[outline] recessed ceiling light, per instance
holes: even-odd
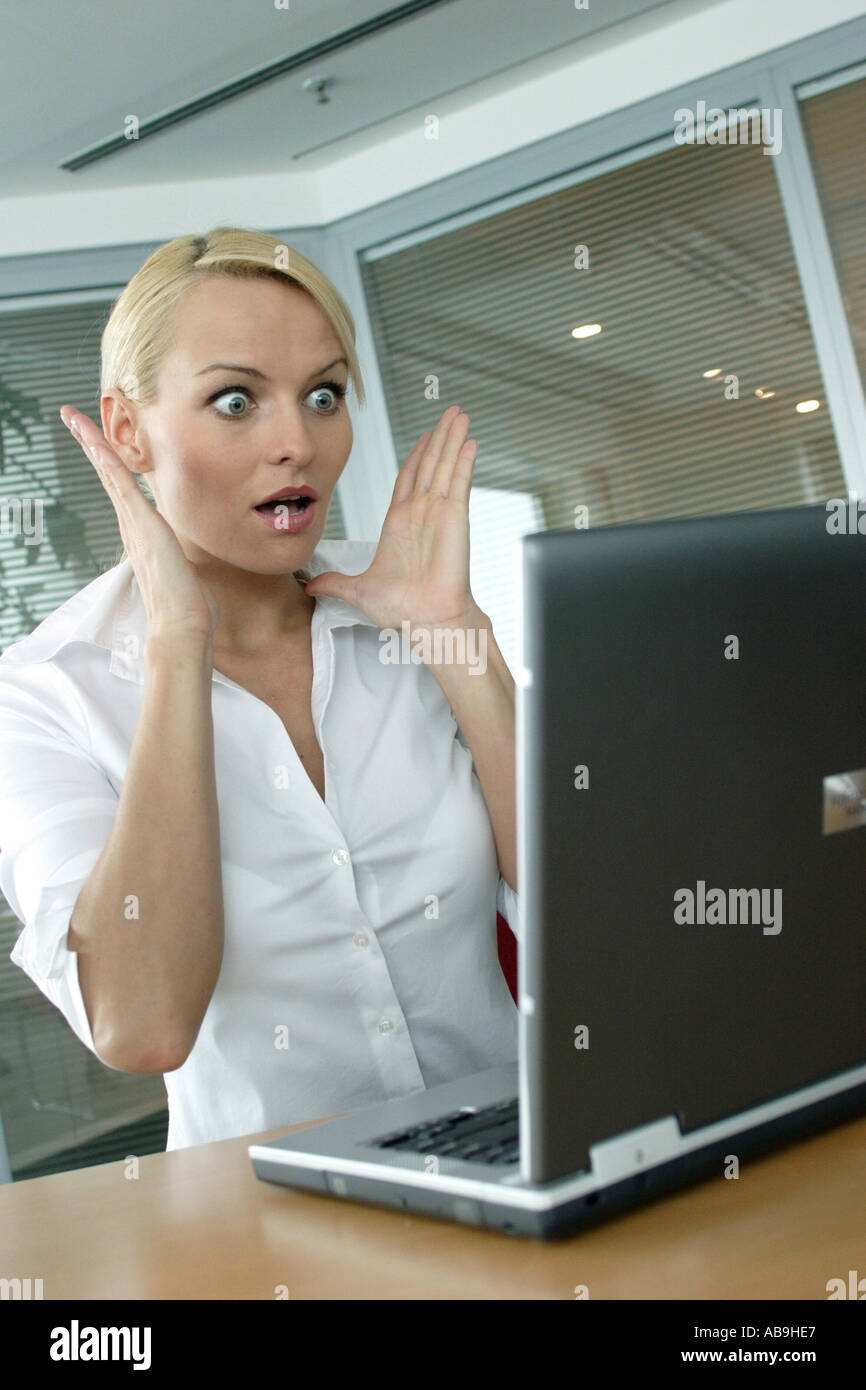
[[[769,388],[765,388],[761,387],[756,389],[755,392],[756,397],[763,399],[771,398],[775,396],[775,391]]]
[[[813,399],[797,402],[795,408],[798,413],[808,413],[817,410],[820,406],[820,401]]]
[[[715,378],[721,374],[721,368],[714,368],[703,372],[702,375],[705,379]]]
[[[572,336],[576,339],[582,339],[597,335],[602,331],[602,326],[597,323],[589,323],[579,326],[572,330]]]

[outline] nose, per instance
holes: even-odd
[[[294,464],[302,468],[308,465],[314,454],[314,444],[312,434],[299,406],[295,402],[279,408],[275,412],[267,455],[268,461],[277,464]]]

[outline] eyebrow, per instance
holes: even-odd
[[[266,381],[270,379],[265,374],[254,367],[225,363],[214,363],[200,370],[196,375],[201,375],[214,370],[226,370],[246,373]],[[348,368],[348,363],[345,357],[340,357],[311,372],[307,379],[320,375],[339,363],[344,363]]]

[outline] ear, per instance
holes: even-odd
[[[154,469],[137,405],[117,388],[110,388],[101,396],[100,407],[103,433],[109,445],[131,472],[138,474],[152,473]]]

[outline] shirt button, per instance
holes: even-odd
[[[388,1019],[380,1021],[379,1028],[380,1033],[388,1033],[393,1031],[394,1024]]]
[[[340,847],[333,850],[331,854],[331,858],[335,865],[342,866],[348,863],[349,859],[348,851],[344,848]]]
[[[367,935],[359,932],[354,935],[353,940],[355,945],[359,947],[367,947],[369,939]]]

